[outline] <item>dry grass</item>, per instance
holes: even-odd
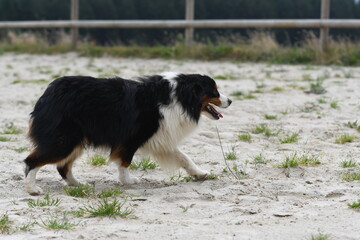
[[[177,59],[185,59],[189,58],[203,60],[214,60],[225,59],[241,61],[264,62],[294,64],[327,64],[350,65],[360,65],[360,46],[358,42],[354,42],[344,39],[331,40],[328,48],[325,52],[321,52],[318,47],[319,38],[312,32],[306,32],[302,41],[293,46],[284,46],[277,43],[273,34],[269,31],[257,31],[250,32],[248,41],[242,40],[220,39],[215,43],[196,43],[192,49],[187,49],[182,41],[175,42],[173,46],[142,46],[134,45],[126,46],[122,45],[104,46],[98,46],[90,41],[84,41],[80,42],[77,51],[81,55],[97,57],[103,56],[124,57],[129,57]],[[56,35],[56,42],[50,43],[45,37],[38,33],[24,33],[16,34],[10,31],[6,38],[0,41],[0,53],[10,51],[23,53],[46,54],[57,54],[71,51],[70,36],[63,31],[59,31]]]

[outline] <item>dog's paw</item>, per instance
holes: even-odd
[[[74,179],[68,180],[70,179],[67,179],[65,180],[68,186],[76,187],[77,186],[84,185],[82,184],[76,180]]]
[[[210,174],[211,173],[205,170],[200,170],[195,174],[192,176],[199,180],[206,180],[207,178]]]
[[[34,196],[43,195],[44,193],[42,189],[40,187],[36,186],[28,187],[27,185],[26,190],[30,195]]]
[[[127,177],[129,178],[120,179],[120,184],[123,185],[130,185],[135,184],[140,182],[140,179],[136,177]]]

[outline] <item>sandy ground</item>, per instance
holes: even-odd
[[[346,205],[360,198],[360,181],[344,181],[341,176],[346,172],[359,172],[359,167],[341,168],[340,163],[346,160],[360,161],[360,133],[343,124],[359,120],[360,106],[360,69],[341,67],[295,66],[241,63],[101,58],[91,59],[71,54],[51,56],[19,55],[6,54],[0,56],[0,132],[12,123],[21,130],[21,134],[0,134],[8,140],[0,141],[0,217],[5,215],[9,217],[11,228],[10,234],[0,234],[0,239],[307,239],[324,233],[331,239],[360,239],[360,214]],[[35,102],[52,79],[64,75],[119,76],[128,78],[158,73],[172,71],[187,73],[202,73],[215,77],[229,79],[217,81],[221,91],[228,95],[238,90],[246,94],[253,90],[262,90],[253,94],[256,98],[240,100],[233,97],[234,103],[227,109],[222,111],[224,118],[218,121],[204,119],[199,130],[186,140],[181,147],[199,166],[218,176],[215,180],[187,182],[185,172],[169,174],[158,168],[151,170],[132,170],[132,174],[142,179],[138,185],[125,187],[127,198],[125,205],[134,210],[133,216],[125,218],[77,217],[70,213],[99,200],[95,197],[79,198],[67,196],[63,189],[64,184],[54,166],[46,166],[38,173],[38,184],[49,193],[50,197],[62,200],[58,206],[29,208],[28,201],[44,198],[29,196],[23,189],[24,167],[22,161],[32,148],[26,137],[29,115]],[[117,170],[113,164],[95,167],[87,162],[94,152],[88,151],[76,163],[73,174],[83,183],[95,184],[96,192],[117,187]],[[322,164],[313,167],[304,166],[285,170],[277,166],[293,153],[317,156]],[[230,152],[233,145],[238,159],[226,161],[230,167],[237,166],[239,172],[245,173],[239,181],[229,173],[222,155],[215,127],[219,129],[225,152]],[[53,230],[45,228],[40,224],[54,218],[60,220],[65,217],[75,225],[71,230]],[[325,76],[324,86],[327,93],[320,95],[304,93],[304,89],[309,89],[308,79]],[[270,137],[252,133],[256,126],[264,123],[279,135]],[[344,144],[335,144],[336,138],[345,133],[357,136],[353,142]],[[279,140],[292,133],[299,133],[299,140],[294,143],[281,144]],[[238,134],[250,133],[252,139],[250,143],[238,140]],[[255,164],[254,158],[260,154],[266,159],[264,163]],[[277,120],[265,120],[265,114],[276,115]],[[20,228],[35,221],[39,222],[22,231]],[[337,108],[330,107],[331,102],[337,103]],[[116,198],[123,202],[123,195]]]

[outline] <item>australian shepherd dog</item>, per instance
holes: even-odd
[[[202,114],[212,119],[217,120],[223,116],[214,107],[226,108],[231,104],[231,100],[219,92],[215,81],[207,75],[193,74],[164,73],[159,75],[147,76],[132,80],[117,78],[97,78],[81,76],[69,76],[58,78],[51,83],[37,102],[31,115],[29,127],[29,137],[35,148],[24,161],[26,165],[25,173],[26,177],[24,182],[26,191],[33,195],[43,194],[42,189],[36,185],[36,175],[40,168],[47,164],[56,164],[58,172],[68,185],[72,186],[80,184],[72,175],[72,168],[74,161],[82,154],[84,147],[107,147],[110,151],[109,159],[117,164],[120,184],[134,184],[140,180],[130,176],[128,168],[136,152],[140,150],[149,154],[162,166],[176,168],[184,168],[188,174],[199,179],[205,179],[209,172],[201,169],[185,154],[178,149],[179,143],[197,127]]]

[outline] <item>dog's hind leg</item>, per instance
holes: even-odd
[[[210,173],[206,171],[199,168],[186,154],[182,152],[178,149],[176,149],[173,154],[173,156],[179,164],[182,167],[186,170],[188,174],[198,179],[206,179],[206,178]]]
[[[26,166],[25,171],[25,176],[24,185],[27,192],[32,195],[38,195],[43,194],[42,189],[36,185],[36,177],[37,173],[41,167],[47,164],[58,164],[58,170],[61,175],[70,185],[77,184],[77,182],[73,176],[71,172],[71,168],[74,160],[81,154],[81,149],[74,147],[68,146],[66,149],[60,148],[53,149],[44,153],[38,149],[35,149],[24,161]]]
[[[24,161],[26,165],[25,170],[25,174],[24,185],[27,192],[31,195],[39,195],[43,194],[43,192],[41,188],[36,185],[36,177],[37,173],[44,164],[39,164],[39,158],[36,150],[34,150]]]
[[[139,179],[130,175],[128,167],[130,166],[133,156],[136,150],[132,151],[128,149],[120,147],[114,149],[111,149],[110,160],[115,162],[117,164],[119,173],[119,181],[121,185],[129,185],[134,184],[139,182]]]
[[[71,153],[64,159],[57,163],[57,169],[59,173],[69,186],[76,186],[80,184],[75,178],[72,173],[72,167],[75,160],[82,154],[83,150],[84,149],[80,146],[76,147],[75,147]]]

